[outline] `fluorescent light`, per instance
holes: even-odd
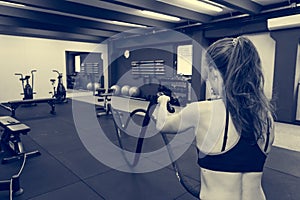
[[[135,24],[125,22],[117,21],[113,21],[105,20],[106,23],[109,23],[117,25],[126,26],[134,27],[147,28],[147,26]]]
[[[25,7],[25,5],[17,3],[13,3],[4,1],[0,1],[0,5],[8,6],[13,7]]]
[[[268,29],[271,30],[287,29],[290,28],[300,27],[300,14],[297,14],[288,16],[281,17],[268,19],[267,21],[268,25]]]
[[[221,6],[213,5],[213,3],[207,3],[203,1],[195,0],[156,0],[162,2],[176,6],[181,7],[192,10],[198,12],[200,12],[204,10],[216,12],[222,12],[223,10]]]
[[[224,10],[221,7],[215,6],[211,4],[201,1],[195,0],[180,0],[187,3],[188,4],[199,7],[205,9],[217,12],[221,12]]]
[[[201,0],[199,1],[206,2],[208,4],[212,5],[216,7],[223,8],[224,6],[224,5],[217,3],[212,0]]]
[[[147,17],[147,16],[152,18],[160,20],[173,21],[180,21],[181,19],[177,17],[167,15],[163,14],[150,11],[144,10],[143,10],[138,11],[142,13],[141,14]]]

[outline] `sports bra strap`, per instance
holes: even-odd
[[[224,151],[226,146],[228,135],[228,130],[229,116],[229,112],[227,108],[226,109],[226,121],[225,128],[224,132],[223,143],[221,151],[222,152]]]
[[[266,143],[264,148],[264,152],[266,152],[268,148],[269,142],[270,133],[269,126],[269,118],[267,121],[267,134]]]

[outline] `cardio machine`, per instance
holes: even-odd
[[[24,95],[23,100],[32,99],[33,99],[33,94],[37,94],[34,92],[33,93],[34,79],[34,73],[37,71],[35,70],[31,70],[31,86],[29,82],[30,77],[29,75],[25,75],[25,77],[23,74],[19,73],[15,73],[15,75],[22,77],[19,79],[22,83],[23,94],[22,92],[21,95]]]
[[[53,92],[49,92],[53,94],[53,96],[52,97],[56,99],[56,103],[67,103],[66,94],[66,90],[62,82],[62,72],[61,74],[58,70],[54,70],[52,71],[58,74],[57,81],[58,81],[57,86],[54,85],[56,80],[54,79],[50,79],[51,82],[53,86]]]

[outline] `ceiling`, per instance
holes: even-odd
[[[221,9],[218,11],[207,10],[203,6],[197,7],[193,5],[182,3],[185,1],[190,3],[198,0],[8,0],[4,1],[0,0],[0,34],[25,36],[65,40],[89,42],[99,43],[121,32],[127,31],[137,26],[152,27],[181,30],[188,27],[197,27],[205,29],[213,24],[216,26],[221,22],[230,27],[232,20],[247,18],[251,20],[261,16],[265,18],[287,15],[294,13],[300,13],[300,0],[201,0],[211,5],[214,5]],[[140,11],[145,10],[181,18],[176,21],[168,21],[161,18],[147,17],[146,13]],[[130,23],[131,25],[118,24],[115,22]],[[13,4],[6,4],[5,2],[15,3]]]

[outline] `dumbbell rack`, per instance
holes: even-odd
[[[165,67],[164,60],[146,60],[144,61],[132,61],[131,64],[131,72],[134,78],[143,78],[145,83],[148,78],[150,83],[152,78],[164,77],[166,73]]]

